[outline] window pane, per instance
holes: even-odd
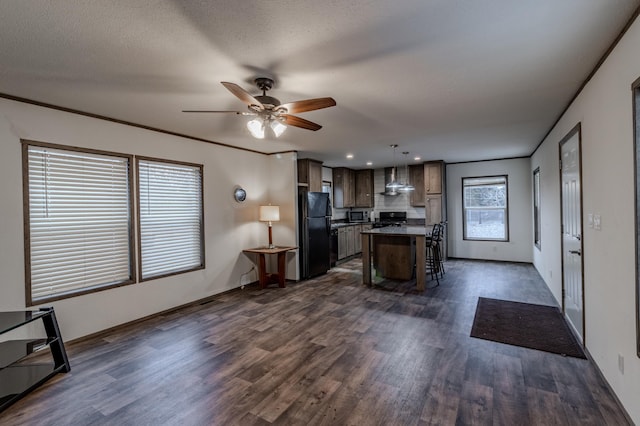
[[[507,176],[495,176],[493,177],[476,177],[463,179],[464,239],[493,240],[508,240],[507,191]]]
[[[202,212],[202,167],[146,160],[138,160],[139,201],[141,266],[141,277],[145,279],[198,269],[204,267]]]
[[[470,239],[495,239],[502,240],[506,238],[505,229],[505,210],[494,210],[474,209],[472,210],[467,210],[466,219],[466,237]]]
[[[28,181],[29,239],[28,243],[29,269],[27,278],[29,282],[27,299],[34,303],[59,298],[99,288],[133,281],[131,261],[129,175],[129,158],[97,154],[30,145],[26,145],[28,159],[26,173]]]
[[[480,185],[474,186],[465,186],[464,190],[465,198],[465,207],[506,207],[506,183],[501,184]]]

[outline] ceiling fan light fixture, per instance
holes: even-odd
[[[288,127],[276,119],[274,119],[270,121],[270,126],[274,133],[276,138],[281,136],[287,128]]]
[[[264,121],[260,118],[256,118],[247,122],[247,128],[253,137],[259,139],[264,139],[265,135],[265,128]]]
[[[243,111],[190,110],[183,110],[183,112],[196,113],[218,113],[259,116],[247,123],[247,127],[253,137],[259,139],[264,139],[268,126],[276,139],[290,126],[315,131],[322,129],[321,125],[291,114],[316,110],[331,107],[336,105],[335,99],[328,97],[301,100],[282,104],[278,99],[266,94],[273,86],[274,82],[272,78],[261,77],[255,79],[255,83],[262,92],[262,95],[252,95],[237,84],[224,81],[220,83],[237,98],[246,104],[249,112]]]

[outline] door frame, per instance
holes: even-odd
[[[580,222],[581,272],[582,296],[582,323],[583,327],[582,334],[582,345],[586,348],[586,331],[587,327],[586,320],[585,287],[584,262],[584,221],[582,217],[583,213],[583,191],[582,178],[583,174],[582,159],[582,141],[581,122],[578,122],[560,141],[558,145],[559,174],[560,219],[561,230],[560,235],[560,246],[561,250],[560,255],[562,276],[561,297],[562,314],[566,316],[565,301],[565,267],[564,260],[563,221],[563,180],[561,163],[562,159],[562,145],[577,134],[578,136],[578,142],[579,156],[578,161],[579,165],[580,193],[580,214],[581,218]]]
[[[635,291],[636,323],[636,345],[637,355],[640,359],[640,179],[640,172],[639,174],[640,161],[640,77],[633,82],[631,87],[632,91],[633,117],[634,165],[634,197],[635,247],[635,280],[636,287]]]

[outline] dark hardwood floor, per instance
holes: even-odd
[[[307,425],[492,425],[626,425],[628,421],[591,362],[469,337],[478,296],[552,305],[555,301],[532,266],[524,264],[453,260],[446,263],[447,272],[439,287],[416,293],[414,283],[383,282],[373,289],[361,285],[361,262],[357,259],[341,265],[316,280],[288,284],[287,289],[249,287],[217,296],[210,302],[192,306],[70,344],[67,348],[73,371],[57,377],[0,414],[0,425],[255,425],[278,424]]]

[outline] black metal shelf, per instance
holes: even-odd
[[[70,367],[53,308],[44,308],[38,311],[0,312],[0,335],[30,323],[36,320],[42,320],[47,337],[43,338],[17,339],[0,342],[0,412],[19,399],[58,373],[70,371]],[[33,364],[28,362],[31,358],[24,360],[27,356],[47,347],[53,362]],[[40,360],[39,355],[35,357]],[[43,356],[47,353],[43,351]]]
[[[4,342],[0,342],[0,369],[2,369],[29,355],[53,342],[57,338],[40,338],[38,339],[10,340]]]

